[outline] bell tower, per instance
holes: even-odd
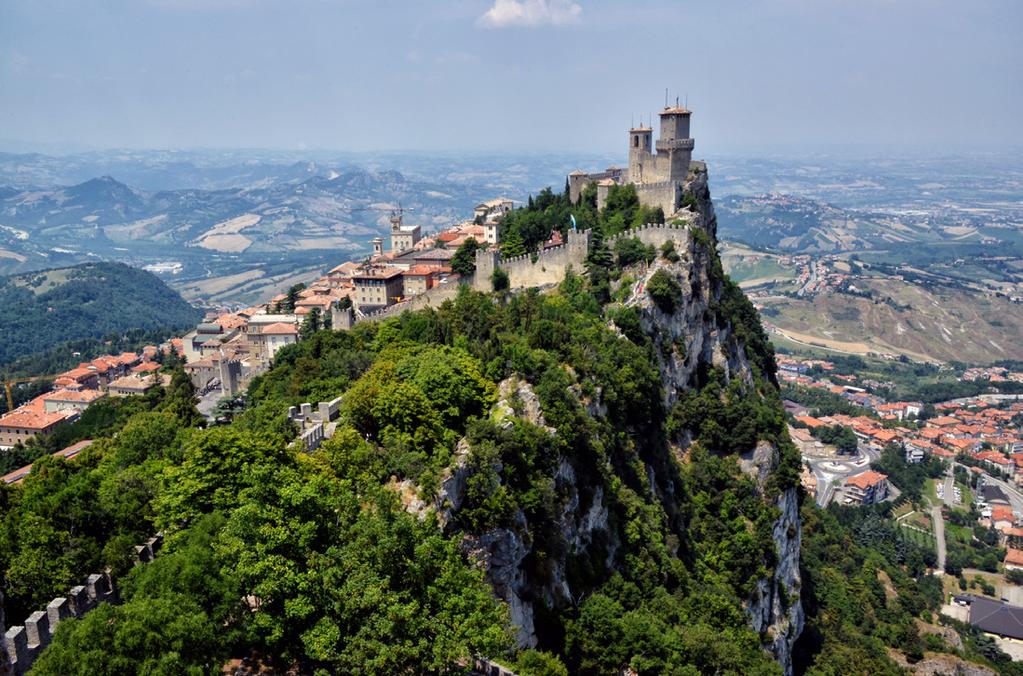
[[[652,155],[652,128],[641,123],[639,127],[634,127],[629,130],[629,180],[638,183],[643,182],[644,165],[648,166],[648,174],[651,169],[649,161]]]

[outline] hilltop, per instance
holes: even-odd
[[[470,283],[437,307],[355,324],[350,331],[319,330],[277,353],[272,369],[254,380],[232,421],[197,430],[188,379],[179,371],[168,389],[146,397],[109,400],[103,420],[91,420],[92,447],[73,461],[45,458],[12,494],[12,508],[2,515],[4,532],[44,531],[47,537],[0,540],[8,624],[45,605],[90,570],[112,570],[124,603],[103,605],[61,628],[33,667],[40,674],[73,673],[116,665],[130,671],[217,671],[231,658],[257,659],[273,669],[338,673],[460,673],[477,658],[493,659],[520,674],[729,673],[774,674],[824,670],[896,673],[895,659],[920,659],[924,647],[913,618],[931,616],[941,603],[940,587],[913,542],[870,550],[850,512],[821,512],[804,499],[799,484],[799,457],[786,432],[771,347],[751,305],[721,270],[707,185],[693,181],[695,207],[669,227],[622,229],[603,242],[601,230],[616,219],[611,209],[600,210],[581,273],[568,270],[554,287],[482,294]],[[168,543],[151,564],[133,566],[134,544],[161,530]],[[927,641],[928,651],[951,652],[954,641]],[[567,196],[552,195],[551,215],[570,204]],[[69,504],[55,512],[51,495]]]
[[[52,269],[0,278],[0,325],[4,326],[4,340],[0,345],[0,368],[16,360],[48,350],[62,344],[83,339],[97,339],[134,330],[148,331],[186,327],[201,319],[201,312],[189,304],[153,274],[118,263],[89,263],[73,267]]]

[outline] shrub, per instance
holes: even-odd
[[[674,313],[682,301],[682,290],[678,282],[663,270],[657,270],[647,283],[647,291],[654,302],[661,311],[670,314]]]
[[[510,283],[508,273],[499,268],[496,268],[493,273],[491,279],[494,291],[503,291],[508,289]]]
[[[645,245],[636,237],[619,239],[615,244],[614,249],[614,253],[617,259],[617,264],[622,267],[632,265],[641,261],[651,262],[655,256],[655,248],[651,245]]]
[[[678,262],[680,258],[678,253],[676,252],[675,245],[673,240],[667,240],[661,247],[661,256],[671,262]]]

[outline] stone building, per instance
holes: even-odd
[[[405,251],[411,250],[421,240],[421,227],[417,225],[413,226],[404,225],[402,219],[401,215],[395,215],[390,219],[391,225],[391,251],[396,254]]]
[[[370,312],[386,307],[394,303],[404,295],[402,269],[392,266],[370,265],[353,275],[352,279],[355,287],[353,299],[358,310],[363,313]]]
[[[641,202],[648,206],[660,206],[666,215],[676,212],[680,206],[683,191],[682,187],[690,171],[694,141],[690,136],[691,111],[680,105],[666,107],[659,113],[660,123],[659,137],[654,143],[652,127],[642,125],[629,129],[629,156],[628,169],[623,170],[613,166],[601,173],[588,173],[577,170],[568,175],[570,197],[574,203],[578,201],[585,187],[592,183],[596,183],[598,207],[603,207],[611,186],[631,183],[635,186]]]

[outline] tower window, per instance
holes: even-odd
[[[633,147],[639,147],[639,136],[638,135],[633,137]]]

